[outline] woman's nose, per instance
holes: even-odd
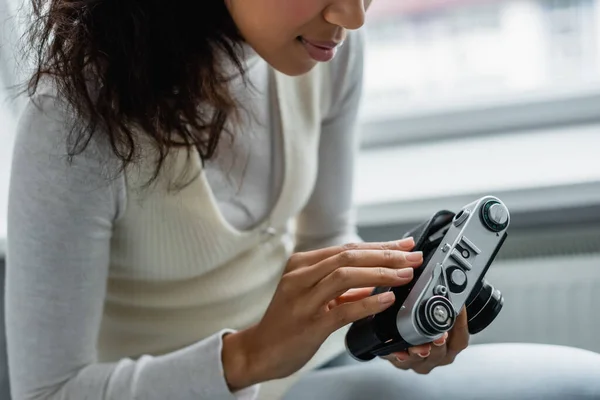
[[[349,30],[353,30],[358,29],[364,25],[365,19],[365,3],[366,1],[370,3],[370,0],[331,0],[329,6],[324,11],[324,19],[331,24],[339,26]]]

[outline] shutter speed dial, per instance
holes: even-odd
[[[502,204],[495,200],[489,200],[481,209],[481,217],[484,224],[488,229],[494,232],[499,232],[506,228],[508,224],[509,220],[509,213],[507,208]]]
[[[493,204],[489,209],[489,217],[492,222],[501,225],[506,223],[508,219],[508,214],[506,208],[500,204]]]

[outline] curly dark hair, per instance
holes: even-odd
[[[243,40],[223,0],[185,0],[181,1],[149,0],[32,0],[32,19],[26,33],[26,53],[34,58],[34,74],[27,80],[26,89],[31,97],[35,94],[41,81],[48,78],[81,123],[74,124],[70,133],[68,154],[71,158],[85,149],[94,135],[99,132],[108,135],[111,149],[125,167],[137,158],[138,133],[146,134],[159,152],[153,179],[157,177],[170,149],[177,147],[197,148],[203,163],[213,156],[228,119],[237,111],[237,105],[228,87],[229,77],[222,67],[224,61],[230,61],[243,76],[244,70],[240,52]]]

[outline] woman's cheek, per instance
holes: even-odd
[[[273,9],[279,9],[281,15],[285,15],[287,20],[293,25],[303,25],[313,19],[320,14],[321,14],[331,0],[269,0],[273,2]]]

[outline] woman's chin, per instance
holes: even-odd
[[[300,76],[309,73],[318,63],[314,61],[310,61],[303,64],[298,64],[278,67],[273,65],[273,68],[283,74],[293,77]]]
[[[282,74],[294,77],[303,75],[311,71],[318,63],[318,62],[307,55],[306,51],[302,48],[300,48],[301,51],[295,51],[294,54],[288,54],[284,56],[272,57],[264,57],[265,61],[273,68]]]

